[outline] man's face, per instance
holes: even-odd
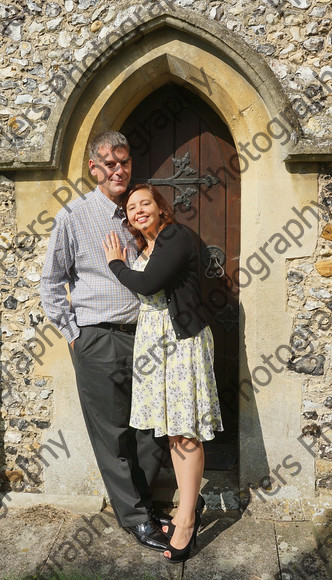
[[[119,201],[119,197],[127,190],[131,176],[132,160],[127,149],[122,147],[115,149],[109,146],[102,146],[98,148],[97,159],[90,159],[89,164],[90,172],[97,180],[99,188],[103,194],[116,203]]]

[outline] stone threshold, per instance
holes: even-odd
[[[266,497],[260,492],[256,495],[254,490],[247,491],[239,489],[237,471],[223,471],[205,470],[204,473],[200,492],[205,499],[207,511],[221,511],[225,513],[239,512],[239,516],[243,514],[256,520],[291,521],[313,521],[321,514],[327,513],[331,507],[330,499],[325,496],[314,498],[292,498],[284,497],[276,498]],[[0,510],[0,514],[9,509],[23,509],[38,505],[47,504],[72,511],[74,513],[95,513],[105,508],[109,503],[106,493],[93,495],[73,495],[40,493],[36,494],[15,492],[0,494],[0,501],[4,509]],[[162,468],[159,475],[157,484],[154,489],[153,498],[157,506],[168,511],[176,508],[179,502],[179,497],[174,472],[171,468]]]

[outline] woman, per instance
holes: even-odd
[[[202,312],[202,304],[199,292],[198,257],[192,235],[186,227],[175,223],[172,208],[154,187],[148,184],[139,184],[131,190],[126,201],[126,211],[129,229],[136,239],[140,254],[132,270],[125,265],[126,249],[121,250],[118,236],[112,231],[103,245],[109,266],[122,284],[139,295],[141,303],[134,348],[132,408],[130,425],[139,429],[154,429],[156,438],[168,434],[172,460],[180,496],[178,510],[172,521],[163,529],[171,539],[167,550],[163,554],[171,562],[181,562],[189,558],[191,543],[195,540],[201,517],[196,507],[204,466],[204,453],[202,441],[213,439],[215,430],[223,431],[213,367],[213,341],[212,334]]]

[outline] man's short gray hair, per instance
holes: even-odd
[[[129,154],[130,150],[130,146],[125,136],[119,132],[113,131],[106,131],[95,136],[93,140],[89,144],[89,158],[92,159],[97,160],[98,152],[99,148],[103,146],[113,148],[111,149],[125,148]]]

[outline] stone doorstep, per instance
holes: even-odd
[[[208,510],[221,510],[226,511],[239,509],[239,503],[238,476],[236,472],[232,471],[221,471],[205,470],[203,476],[202,483],[200,491],[206,502],[206,506]],[[177,488],[176,481],[173,469],[169,468],[162,468],[160,472],[153,496],[154,501],[162,506],[167,507],[177,506],[179,501],[179,494]]]
[[[106,503],[103,496],[74,495],[40,494],[10,492],[6,494],[0,494],[0,502],[5,505],[8,510],[24,509],[45,504],[52,505],[57,508],[62,508],[77,514],[87,514],[99,512],[105,507]]]
[[[249,517],[253,516],[255,520],[286,521],[314,521],[315,517],[321,513],[325,513],[332,504],[331,498],[323,495],[316,498],[280,497],[276,498],[265,496],[262,492],[258,497],[253,490],[239,490],[238,483],[238,474],[234,471],[223,471],[205,470],[200,491],[206,502],[207,511],[221,510],[225,513],[233,512],[237,510]],[[180,501],[173,470],[168,468],[163,468],[158,479],[158,484],[154,491],[154,501],[167,508],[176,507]]]
[[[289,521],[314,521],[319,514],[326,513],[332,502],[326,497],[310,499],[268,498],[259,499],[251,489],[250,495],[243,491],[239,491],[238,484],[238,474],[234,471],[221,471],[205,470],[200,491],[206,502],[206,510],[211,511],[220,510],[225,513],[239,511],[250,517],[260,520]],[[8,509],[22,509],[42,504],[51,504],[57,507],[67,509],[75,513],[95,513],[103,509],[109,502],[106,494],[86,495],[35,494],[29,493],[10,492],[6,494],[0,494],[0,498]],[[157,505],[167,510],[177,507],[179,498],[174,472],[171,468],[162,468],[159,475],[154,491],[153,498]]]
[[[75,513],[94,513],[102,510],[109,501],[104,495],[71,495],[49,494],[42,493],[38,494],[13,492],[5,494],[0,494],[0,498],[8,509],[22,509],[42,504],[50,504],[56,507],[67,509]],[[206,470],[204,474],[202,482],[201,491],[206,502],[206,506],[208,510],[216,510],[229,511],[238,510],[239,506],[238,498],[239,496],[237,481],[238,477],[236,472]],[[179,496],[173,469],[167,468],[162,468],[159,475],[157,484],[154,489],[153,500],[162,508],[168,508],[177,507],[179,500]]]

